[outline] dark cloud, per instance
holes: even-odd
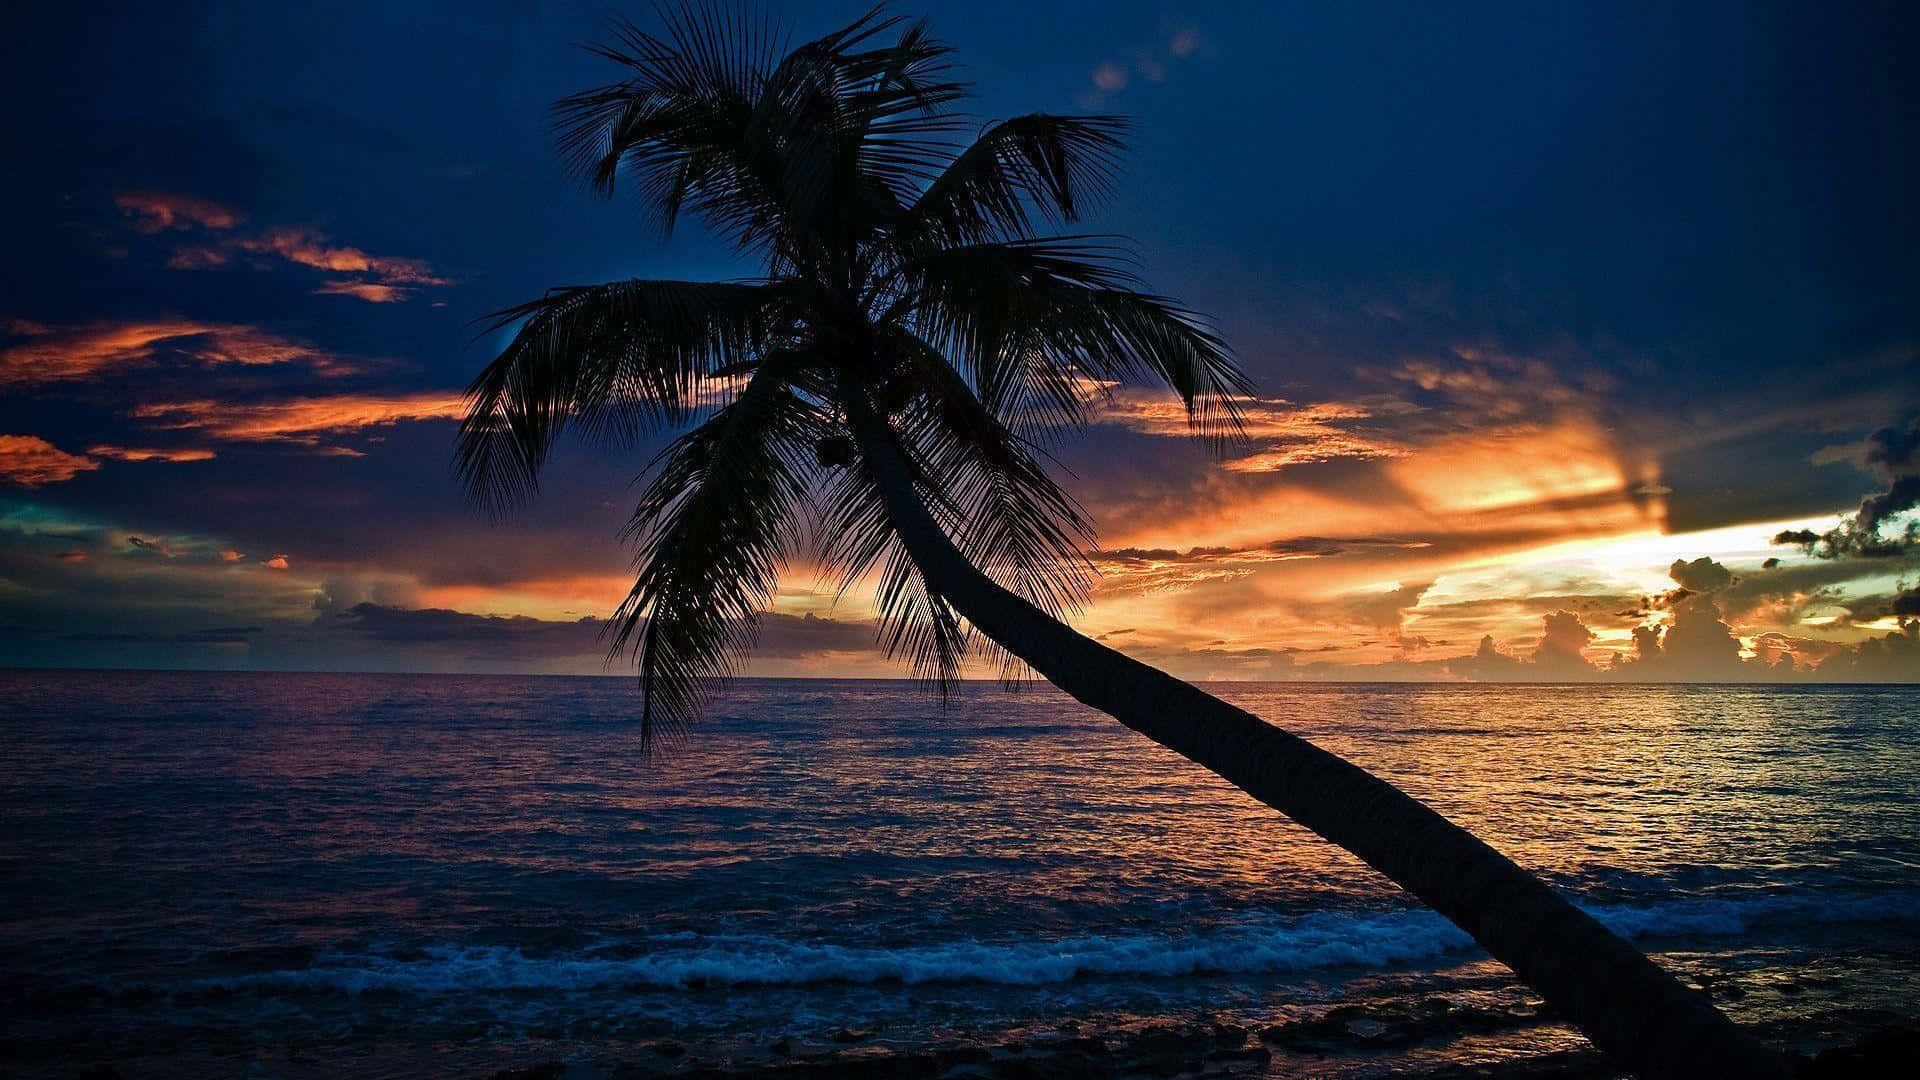
[[[1575,612],[1559,610],[1547,614],[1543,621],[1543,634],[1531,661],[1540,674],[1549,677],[1582,677],[1592,672],[1583,652],[1593,639],[1592,631]]]
[[[1470,673],[1492,681],[1498,681],[1499,676],[1519,666],[1520,662],[1500,651],[1491,635],[1483,635],[1472,657],[1460,665],[1465,673]]]
[[[1696,593],[1712,592],[1726,587],[1735,580],[1732,572],[1710,557],[1703,556],[1691,561],[1675,560],[1668,569],[1668,574],[1682,589]]]
[[[1711,595],[1688,598],[1675,607],[1672,625],[1665,631],[1661,644],[1660,674],[1682,679],[1712,681],[1737,674],[1742,663],[1740,642],[1730,626],[1724,621],[1719,607]]]
[[[1920,447],[1920,418],[1903,427],[1888,426],[1872,433],[1859,450],[1857,462],[1886,481],[1886,490],[1865,496],[1853,517],[1822,533],[1804,529],[1784,531],[1774,536],[1773,543],[1800,547],[1807,554],[1822,558],[1864,557],[1889,558],[1911,554],[1920,548],[1920,522],[1915,522],[1889,536],[1884,531],[1893,517],[1920,506],[1920,461],[1916,461],[1916,447]]]
[[[605,622],[592,616],[570,621],[545,620],[524,616],[489,616],[442,609],[414,609],[361,602],[337,613],[323,614],[317,628],[326,634],[347,636],[381,644],[455,654],[474,661],[533,661],[563,659],[592,660],[607,656],[608,643],[602,632]],[[754,646],[746,659],[797,660],[833,653],[878,654],[873,623],[771,612],[762,614],[757,623]]]
[[[465,651],[475,656],[541,658],[582,655],[592,650],[602,621],[588,617],[570,622],[547,621],[525,616],[483,616],[443,609],[404,609],[363,602],[334,615],[321,626],[329,632],[342,632],[389,644],[426,644]]]
[[[1837,681],[1920,683],[1920,633],[1910,626],[1903,631],[1893,632],[1871,639],[1852,649],[1837,653],[1820,665],[1819,672],[1823,677]]]
[[[248,644],[267,631],[262,626],[236,626],[232,627],[213,627],[199,630],[171,633],[161,632],[139,633],[82,631],[67,635],[67,640],[79,643],[99,644],[142,645],[166,644],[173,645],[223,645]]]
[[[1904,590],[1887,603],[1884,609],[1885,614],[1904,619],[1920,617],[1920,586]]]
[[[1344,617],[1349,621],[1384,628],[1400,628],[1408,611],[1417,606],[1433,585],[1432,580],[1407,584],[1378,594],[1366,595],[1346,606]]]
[[[1864,459],[1868,466],[1881,470],[1891,476],[1913,474],[1920,452],[1920,418],[1903,428],[1889,426],[1874,432],[1867,441]]]
[[[1632,634],[1635,647],[1635,658],[1637,662],[1650,664],[1658,662],[1661,658],[1662,647],[1661,640],[1662,635],[1659,627],[1651,625],[1633,627]]]

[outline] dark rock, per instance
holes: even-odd
[[[1796,1074],[1804,1080],[1850,1080],[1920,1074],[1920,1031],[1894,1029],[1868,1035],[1852,1046],[1832,1048],[1823,1051],[1810,1061],[1801,1059]]]
[[[1248,1039],[1250,1032],[1247,1028],[1236,1024],[1215,1022],[1211,1027],[1210,1033],[1213,1043],[1224,1046],[1239,1046],[1245,1043]]]
[[[1151,1051],[1183,1048],[1190,1042],[1188,1034],[1177,1028],[1169,1027],[1158,1027],[1141,1030],[1128,1041],[1128,1047],[1135,1050]]]
[[[1360,1017],[1346,1020],[1344,1025],[1348,1031],[1361,1038],[1370,1040],[1379,1038],[1388,1031],[1388,1024],[1381,1020],[1367,1017]]]
[[[555,1060],[534,1065],[501,1070],[492,1074],[490,1080],[560,1080],[566,1070],[565,1063]]]
[[[834,1033],[830,1038],[837,1043],[848,1044],[862,1041],[872,1038],[874,1032],[842,1028]]]
[[[954,1046],[935,1051],[933,1057],[934,1063],[941,1068],[949,1068],[964,1065],[983,1065],[993,1060],[993,1054],[982,1046]]]
[[[1124,1067],[1113,1071],[1146,1073],[1151,1075],[1170,1076],[1185,1072],[1197,1072],[1203,1067],[1206,1045],[1205,1037],[1173,1027],[1160,1027],[1142,1030],[1116,1052]]]
[[[1206,1055],[1208,1060],[1217,1061],[1243,1061],[1265,1063],[1271,1060],[1273,1054],[1263,1045],[1257,1042],[1247,1046],[1217,1048]]]

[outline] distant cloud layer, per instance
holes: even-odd
[[[0,435],[0,481],[20,487],[31,488],[68,481],[83,472],[98,469],[99,463],[85,456],[63,452],[45,439],[26,435]]]
[[[231,229],[243,221],[243,216],[232,209],[210,200],[172,193],[135,191],[121,193],[114,198],[115,205],[132,220],[136,232],[150,235],[169,230],[184,230],[194,226],[214,231]]]
[[[1356,426],[1374,415],[1368,407],[1354,403],[1328,402],[1301,404],[1278,398],[1245,397],[1235,400],[1243,420],[1243,435],[1256,452],[1230,455],[1223,463],[1226,469],[1242,472],[1276,472],[1289,466],[1343,459],[1367,460],[1400,456],[1405,450],[1389,440],[1361,433]],[[1195,430],[1184,406],[1166,394],[1125,387],[1114,389],[1108,399],[1097,404],[1095,420],[1155,436],[1191,438]]]
[[[464,414],[465,400],[461,395],[439,391],[392,395],[350,394],[257,402],[235,402],[210,399],[174,401],[135,405],[131,415],[156,428],[193,431],[211,439],[240,442],[283,442],[324,449],[331,453],[353,456],[360,453],[350,448],[326,443],[325,438],[408,421],[455,420]]]
[[[167,360],[197,366],[263,366],[306,362],[320,375],[337,375],[351,371],[351,364],[305,344],[253,326],[179,319],[107,322],[60,327],[15,320],[6,335],[17,343],[0,347],[0,387],[114,377]]]
[[[201,240],[174,248],[166,264],[176,270],[213,270],[245,262],[264,267],[278,262],[327,273],[353,275],[327,279],[314,288],[315,294],[348,296],[379,304],[408,300],[422,287],[444,287],[453,283],[423,259],[370,254],[361,248],[337,242],[318,229],[283,224],[245,233],[235,231],[246,218],[240,212],[206,199],[174,193],[126,192],[115,197],[115,204],[131,219],[135,231],[146,235],[202,229],[206,234]]]
[[[213,460],[217,455],[213,450],[199,447],[164,448],[129,447],[106,444],[89,446],[87,453],[92,456],[127,462],[159,461],[177,463]]]

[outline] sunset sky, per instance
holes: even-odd
[[[1904,5],[1425,5],[928,2],[915,6],[959,52],[983,120],[1026,112],[1122,112],[1137,126],[1123,184],[1089,227],[1133,238],[1148,281],[1212,317],[1258,385],[1245,444],[1210,457],[1165,395],[1121,387],[1095,427],[1055,448],[1068,485],[1100,527],[1100,586],[1075,625],[1184,677],[1234,679],[1920,679],[1920,563],[1912,532],[1920,479],[1920,16]],[[632,583],[618,534],[651,451],[564,447],[534,504],[497,523],[467,505],[449,467],[463,387],[503,342],[475,319],[556,286],[630,277],[715,279],[756,271],[692,226],[665,242],[629,199],[600,200],[568,181],[547,136],[546,104],[610,74],[573,45],[601,37],[602,2],[372,5],[24,5],[5,14],[0,303],[0,661],[6,665],[607,672],[597,628]],[[877,649],[864,597],[839,597],[800,563],[763,627],[754,674],[900,675]],[[771,4],[802,41],[858,16],[858,3]]]

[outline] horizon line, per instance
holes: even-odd
[[[1186,681],[1204,685],[1291,686],[1312,685],[1352,685],[1442,687],[1487,686],[1645,687],[1674,686],[1760,687],[1920,687],[1920,681],[1860,681],[1805,679],[1759,680],[1623,680],[1601,679],[1567,680],[1367,679],[1302,678],[1296,679],[1195,679]],[[62,666],[0,665],[0,675],[76,673],[231,675],[311,675],[458,678],[601,679],[638,678],[638,674],[554,672],[515,672],[269,668]],[[923,684],[925,680],[912,676],[808,675],[729,676],[721,682],[857,682]],[[953,679],[954,684],[1005,685],[1012,692],[1038,689],[1059,691],[1038,675],[1011,683],[997,677]]]

